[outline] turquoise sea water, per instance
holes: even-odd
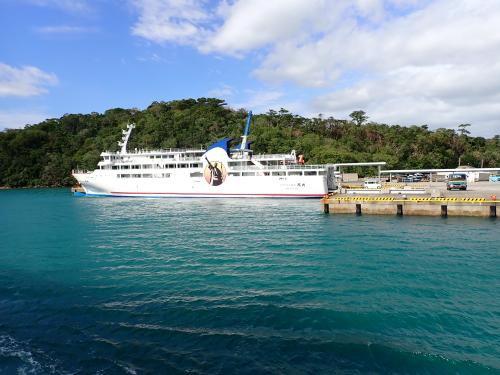
[[[226,373],[313,373],[500,374],[500,230],[498,219],[324,215],[318,201],[271,200],[75,198],[66,189],[42,190],[0,191],[0,373],[126,374],[191,372],[197,374]]]

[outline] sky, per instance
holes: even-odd
[[[500,0],[127,0],[0,0],[0,129],[17,128],[69,113],[103,112],[114,107],[144,109],[154,101],[167,101],[186,98],[215,97],[223,99],[234,109],[244,108],[259,113],[285,108],[294,113],[309,117],[321,115],[344,119],[354,110],[364,110],[372,121],[404,125],[427,125],[432,129],[443,127],[457,129],[459,124],[470,123],[472,135],[491,137],[500,133]]]

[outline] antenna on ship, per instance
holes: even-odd
[[[127,151],[127,144],[132,131],[135,127],[135,124],[133,123],[131,124],[127,124],[127,128],[126,130],[122,130],[122,140],[118,142],[118,144],[121,148],[120,154],[125,154]]]
[[[252,111],[249,111],[247,119],[246,128],[245,126],[244,134],[242,137],[242,142],[240,146],[240,150],[243,151],[247,149],[247,141],[250,125],[252,117]]]

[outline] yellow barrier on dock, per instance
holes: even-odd
[[[488,200],[485,198],[407,198],[407,199],[391,197],[329,197],[324,200],[336,201],[340,201],[344,202],[349,201],[377,202],[389,201],[392,202],[451,202],[464,203],[468,202],[485,203],[497,203],[500,201],[494,200]]]

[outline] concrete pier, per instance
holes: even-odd
[[[485,198],[409,198],[405,199],[397,197],[368,197],[329,196],[322,199],[323,211],[331,214],[346,213],[361,215],[367,214],[390,215],[404,216],[409,215],[432,216],[443,216],[441,217],[457,216],[497,217],[497,208],[500,202],[496,200],[489,200]]]

